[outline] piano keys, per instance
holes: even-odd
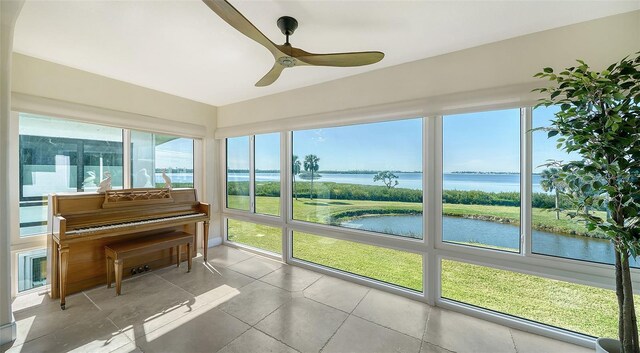
[[[51,194],[49,197],[48,274],[51,298],[60,298],[61,307],[65,309],[65,299],[66,295],[106,283],[106,269],[104,253],[104,245],[130,240],[146,236],[160,236],[175,231],[182,231],[193,235],[195,240],[199,222],[204,223],[202,235],[203,253],[206,262],[210,209],[209,204],[198,202],[195,189],[126,189],[124,190],[112,190],[102,193]],[[178,254],[168,249],[144,255],[127,262],[133,267],[148,265],[153,269],[175,264]],[[183,258],[196,256],[196,248],[189,254],[183,253]],[[124,268],[125,278],[131,268]]]

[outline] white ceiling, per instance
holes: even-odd
[[[299,27],[291,39],[293,45],[310,52],[329,52],[379,50],[387,54],[378,64],[355,68],[302,67],[285,70],[279,80],[270,86],[259,88],[253,86],[272,66],[273,58],[266,49],[237,32],[200,1],[168,1],[148,0],[126,1],[44,1],[26,0],[16,26],[14,48],[17,52],[190,99],[218,106],[306,86],[535,32],[639,9],[640,1],[416,1],[272,0],[254,1],[232,0],[229,1],[274,42],[281,43],[285,40],[275,24],[278,17],[288,14],[298,19]]]

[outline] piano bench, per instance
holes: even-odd
[[[181,260],[181,246],[186,245],[187,251],[188,272],[190,272],[192,265],[192,252],[194,240],[193,234],[177,231],[168,233],[154,235],[118,243],[110,244],[105,246],[105,252],[107,271],[107,288],[111,287],[113,273],[115,270],[116,295],[121,295],[121,285],[123,276],[124,260],[137,256],[149,253],[172,248],[176,248],[177,252],[177,266],[179,267]]]

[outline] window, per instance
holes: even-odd
[[[520,246],[520,173],[520,109],[507,110],[447,116],[443,117],[443,200],[442,239],[447,242],[472,246],[519,252]]]
[[[249,174],[250,166],[250,140],[248,136],[242,136],[244,137],[228,138],[227,141],[227,208],[236,209],[249,211],[251,207],[250,200],[250,178]]]
[[[582,159],[577,153],[568,154],[564,151],[557,148],[559,135],[548,138],[547,132],[543,130],[535,130],[532,137],[533,143],[532,158],[533,162],[532,189],[532,252],[534,253],[587,261],[613,264],[615,260],[615,251],[611,242],[599,231],[588,232],[582,220],[569,218],[568,212],[572,210],[572,205],[563,194],[566,190],[557,178],[558,171],[557,166],[550,166],[544,165],[552,161],[559,161],[564,162]],[[533,112],[533,128],[549,127],[558,107],[538,107]],[[606,209],[594,209],[590,211],[606,218]],[[638,267],[637,260],[631,259],[631,266]]]
[[[257,213],[280,216],[280,133],[274,133],[273,134],[255,135],[255,180],[255,212]]]
[[[297,220],[370,231],[417,239],[423,239],[422,171],[422,118],[415,119],[293,132],[292,200],[293,218]]]
[[[36,250],[18,254],[18,292],[20,292],[42,286],[46,284],[47,262],[47,258],[46,249],[39,249]]]
[[[122,129],[19,113],[20,209],[20,237],[37,235],[46,233],[47,217],[47,196],[51,193],[95,191],[106,174],[110,172],[113,189],[123,188],[123,158]]]
[[[231,219],[227,219],[227,239],[230,241],[247,245],[256,248],[279,254],[282,254],[282,230],[279,228]]]
[[[165,184],[162,173],[164,172],[171,180],[172,188],[194,188],[194,175],[193,171],[194,159],[194,143],[192,139],[137,131],[131,131],[131,185],[135,188],[163,188]]]
[[[538,322],[597,337],[617,337],[617,299],[614,291],[600,288],[555,280],[514,272],[449,260],[442,260],[442,297]],[[635,301],[640,299],[637,295]]]
[[[421,292],[423,288],[422,277],[422,255],[359,243],[298,232],[293,233],[293,257],[302,260],[391,284]]]

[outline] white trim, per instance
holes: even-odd
[[[283,118],[274,120],[218,128],[215,133],[215,138],[222,138],[246,135],[326,127],[333,127],[374,122],[398,120],[418,117],[455,114],[513,108],[519,108],[524,106],[535,105],[540,95],[531,91],[538,87],[540,83],[529,83],[460,93],[450,94],[406,101],[323,113]]]
[[[12,314],[11,322],[5,324],[1,326],[0,327],[0,345],[3,345],[9,343],[13,341],[17,338],[17,327],[16,322]]]
[[[12,92],[12,110],[22,112],[104,125],[142,131],[149,131],[149,127],[153,127],[153,132],[175,136],[194,138],[204,138],[206,134],[206,127],[200,125],[171,120],[145,115],[97,107],[20,93]]]
[[[521,219],[520,223],[521,243],[521,253],[527,256],[531,256],[532,236],[532,229],[531,225],[532,217],[532,135],[530,131],[532,124],[532,107],[521,108],[520,150],[520,157],[521,161],[520,174],[520,184],[521,202],[520,209]]]

